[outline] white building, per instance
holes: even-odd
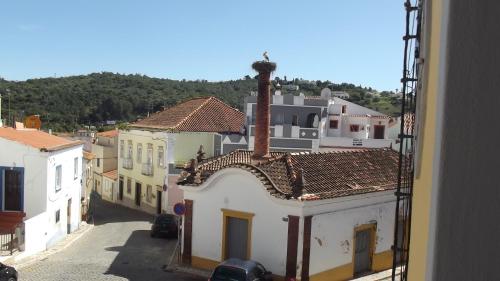
[[[72,141],[45,133],[41,131],[29,129],[0,128],[0,211],[25,213],[24,222],[24,236],[21,230],[17,232],[21,250],[27,255],[44,250],[64,237],[79,228],[81,217],[80,212],[82,169],[82,144],[78,141]]]
[[[183,261],[195,267],[213,269],[219,262],[232,257],[257,260],[262,263],[279,278],[299,278],[303,280],[347,280],[356,276],[387,269],[392,266],[392,255],[391,246],[393,241],[395,204],[394,189],[396,185],[398,166],[398,153],[390,149],[367,149],[324,153],[271,153],[271,158],[259,163],[252,159],[252,151],[238,151],[204,162],[192,169],[188,168],[180,180],[187,208],[184,221]]]

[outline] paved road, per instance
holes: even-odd
[[[20,270],[20,281],[41,280],[53,281],[104,280],[129,280],[133,281],[154,280],[202,281],[207,279],[185,274],[164,272],[163,268],[175,247],[176,240],[154,239],[149,236],[150,222],[153,216],[108,203],[102,202],[96,205],[95,220],[95,227],[66,249],[54,254],[43,260]]]

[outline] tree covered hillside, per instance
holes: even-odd
[[[159,111],[164,106],[171,106],[190,98],[201,96],[215,96],[235,107],[241,109],[244,97],[257,90],[257,80],[249,76],[239,80],[218,82],[209,82],[205,80],[187,81],[153,78],[141,75],[124,75],[105,72],[85,75],[56,78],[33,79],[17,82],[0,79],[0,94],[2,94],[2,119],[8,119],[9,97],[10,101],[11,114],[20,122],[25,115],[40,114],[44,128],[50,128],[56,131],[70,131],[85,125],[96,125],[108,120],[115,120],[119,122],[128,122],[144,116],[149,112]],[[346,83],[334,84],[328,81],[309,81],[298,79],[286,81],[276,77],[280,84],[295,84],[300,87],[300,91],[307,95],[319,95],[322,88],[328,86],[333,90],[344,90],[351,94],[351,101],[391,115],[396,115],[400,104],[398,99],[390,92],[382,92],[380,97],[373,97],[367,93],[376,91],[370,88],[365,88]]]

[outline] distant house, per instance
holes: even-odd
[[[381,113],[334,96],[330,90],[325,88],[320,96],[309,96],[288,94],[282,95],[280,90],[277,90],[270,100],[271,111],[270,122],[270,148],[274,151],[307,151],[311,152],[335,150],[341,148],[371,148],[390,147],[392,142],[387,133],[391,117]],[[247,120],[247,127],[248,149],[253,150],[254,145],[257,96],[247,96],[245,100],[244,107]]]
[[[195,267],[213,269],[219,262],[232,257],[256,260],[264,264],[279,278],[299,278],[303,280],[346,280],[360,275],[392,268],[391,246],[393,241],[395,204],[394,189],[397,185],[398,153],[390,149],[383,148],[322,153],[295,153],[273,152],[267,160],[259,162],[254,160],[250,151],[237,151],[202,162],[183,173],[180,179],[187,209],[184,221],[184,236],[182,241],[183,261]]]
[[[20,249],[27,255],[44,250],[78,228],[81,220],[80,213],[80,206],[82,187],[82,143],[78,141],[72,141],[36,130],[30,129],[0,128],[0,210],[0,221],[16,212],[26,214],[15,236]],[[10,239],[10,236],[2,237],[2,243],[6,242],[4,238]]]
[[[116,129],[97,133],[92,146],[92,152],[95,156],[93,160],[93,189],[102,196],[103,194],[104,174],[112,171],[116,171],[118,166],[118,139],[119,131]],[[116,188],[112,192],[116,195],[118,191]],[[105,197],[103,196],[104,199],[109,199],[114,198],[109,196]]]
[[[173,205],[183,200],[182,192],[177,186],[176,182],[179,174],[185,163],[195,156],[198,149],[202,146],[204,157],[213,157],[232,150],[247,147],[247,142],[243,134],[245,130],[244,123],[245,118],[243,113],[214,97],[203,97],[186,101],[131,124],[127,130],[120,130],[119,139],[118,184],[118,202],[129,207],[138,209],[151,213],[172,212]]]

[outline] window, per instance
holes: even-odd
[[[353,132],[359,132],[359,125],[350,125],[350,131]]]
[[[150,166],[153,162],[153,146],[152,144],[148,144],[147,147],[147,164],[150,164]]]
[[[278,125],[282,125],[284,122],[284,113],[280,112],[278,112],[275,116],[275,124]]]
[[[57,210],[55,213],[55,223],[58,223],[60,220],[60,210]]]
[[[125,157],[124,156],[124,140],[120,140],[119,156],[121,158]]]
[[[330,129],[338,129],[338,120],[330,120]]]
[[[298,115],[293,115],[292,118],[292,126],[298,126],[299,120]]]
[[[131,194],[131,179],[129,178],[127,178],[127,194]]]
[[[152,187],[151,185],[147,185],[146,194],[146,198],[147,202],[151,203],[152,199]]]
[[[55,180],[55,191],[57,192],[61,190],[62,174],[62,167],[63,166],[59,165],[57,167],[56,165]]]
[[[129,140],[128,143],[128,152],[127,157],[128,159],[132,159],[133,157],[133,145],[131,140]]]
[[[142,161],[142,144],[138,143],[140,144],[137,144],[137,163],[141,163]]]
[[[74,159],[74,179],[77,179],[78,177],[78,165],[79,159],[80,158],[76,157]]]
[[[159,167],[163,167],[164,165],[164,153],[163,146],[159,146],[158,149],[158,165]]]
[[[341,113],[343,114],[347,113],[347,106],[346,105],[342,105]]]
[[[100,167],[100,158],[96,158],[96,166],[99,167]]]

